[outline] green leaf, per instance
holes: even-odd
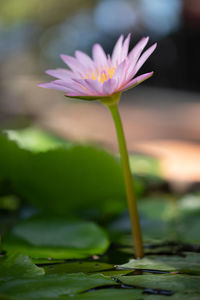
[[[86,274],[98,272],[102,273],[107,270],[114,269],[114,265],[98,262],[90,262],[78,261],[80,262],[75,262],[59,263],[47,266],[44,267],[46,274],[52,274],[73,273],[77,273],[82,272]]]
[[[94,207],[102,208],[106,206],[106,202],[114,200],[121,204],[124,194],[124,189],[121,171],[119,164],[113,157],[104,151],[96,149],[92,147],[82,146],[77,146],[69,149],[56,149],[56,150],[38,154],[32,157],[21,176],[16,178],[16,182],[17,186],[26,198],[43,210],[47,209],[53,213],[66,214],[77,209],[84,209]]]
[[[199,283],[200,281],[200,276],[176,275],[167,274],[157,275],[153,274],[155,275],[145,275],[123,276],[119,276],[118,278],[122,283],[136,287],[145,288],[164,290],[176,292],[193,293],[200,293],[200,287]]]
[[[32,263],[31,259],[27,256],[21,255],[12,255],[14,254],[10,255],[11,256],[1,258],[0,261],[0,281],[4,281],[12,279],[18,277],[33,277],[37,275],[44,275],[45,273],[43,269],[43,268],[38,267]]]
[[[168,297],[169,296],[161,295],[151,295],[147,294],[142,296],[144,297],[140,299],[143,300],[168,300],[166,299],[173,300],[199,300],[200,295],[195,293],[188,293],[190,294],[186,293],[187,294],[177,292],[172,295]]]
[[[177,212],[176,203],[173,198],[173,196],[163,196],[159,197],[160,196],[156,197],[143,199],[143,201],[140,201],[139,210],[141,215],[144,219],[143,226],[144,237],[147,241],[152,239],[156,239],[162,241],[168,240],[172,241],[177,239],[177,234],[176,227],[174,223],[176,220]]]
[[[13,297],[16,299],[51,299],[55,299],[61,296],[68,295],[72,296],[78,293],[86,291],[93,288],[103,286],[109,285],[113,286],[118,284],[114,280],[100,274],[91,275],[87,275],[81,273],[77,274],[68,274],[58,275],[54,274],[41,276],[40,278],[26,279],[18,279],[11,281],[9,281],[0,286],[0,293]]]
[[[139,208],[142,217],[144,217],[143,228],[144,237],[146,240],[150,239],[165,240],[186,243],[190,243],[199,244],[200,240],[198,228],[200,227],[199,213],[196,209],[195,213],[190,210],[186,214],[182,207],[182,201],[178,200],[173,195],[167,196],[169,197],[164,196],[144,199],[140,204]]]
[[[164,197],[162,194],[159,198],[159,196],[155,197],[150,197],[142,199],[139,204],[141,214],[150,219],[157,221],[166,221],[172,217],[170,213],[170,217],[168,214],[172,209],[171,208],[171,198],[173,197]]]
[[[200,224],[200,220],[199,216],[191,216],[189,217],[184,217],[180,218],[180,220],[178,228],[178,240],[179,242],[188,243],[199,245],[200,243],[200,236],[199,232]]]
[[[41,265],[44,266],[42,265],[56,264],[60,264],[65,263],[65,259],[53,259],[49,257],[47,258],[32,258],[33,263],[39,266]],[[73,273],[72,271],[71,273]]]
[[[152,157],[148,157],[143,155],[139,155],[133,154],[135,155],[130,155],[129,158],[130,165],[132,172],[137,174],[139,175],[154,176],[159,178],[161,174],[160,166],[159,164],[159,160]]]
[[[101,290],[86,292],[88,293],[83,293],[79,295],[74,296],[73,299],[74,300],[140,300],[144,299],[141,290],[131,289],[132,290],[122,289],[101,289]],[[63,298],[63,300],[66,299],[68,298]],[[158,298],[154,299],[156,300]]]
[[[139,209],[139,213],[141,217],[141,224],[143,236],[145,243],[147,243],[158,240],[160,241],[173,240],[174,236],[174,229],[171,225],[167,215],[171,208],[171,204],[168,198],[161,197],[159,198],[153,198],[141,199],[138,203]],[[114,232],[128,233],[131,229],[131,226],[128,214],[129,213],[122,215],[116,220],[111,224],[110,229]],[[132,238],[130,234],[130,238],[128,242],[126,240],[125,244],[130,244],[132,247]],[[123,233],[122,240],[125,236]]]
[[[77,273],[82,272],[85,274],[100,273],[106,276],[123,275],[132,272],[132,270],[117,270],[114,266],[114,265],[104,263],[96,261],[89,262],[87,261],[79,261],[77,262],[56,263],[46,265],[44,267],[45,273],[48,274]]]
[[[11,195],[7,195],[7,196],[0,197],[0,209],[11,211],[14,211],[18,209],[19,207],[19,203],[20,203],[19,199],[15,196]]]
[[[15,299],[8,296],[4,295],[6,294],[1,294],[0,296],[0,300],[13,300]]]
[[[178,202],[179,214],[179,220],[178,218],[179,225],[177,229],[178,229],[178,240],[184,243],[200,244],[200,237],[199,233],[200,223],[200,196],[198,195],[186,195]]]
[[[189,253],[188,255],[184,257],[173,255],[168,256],[166,255],[162,255],[156,256],[150,255],[146,257],[139,260],[135,259],[130,260],[129,262],[120,266],[120,267],[124,268],[139,269],[151,270],[170,271],[178,271],[186,273],[196,274],[200,274],[200,254],[198,253]]]
[[[30,157],[30,152],[27,151],[19,148],[15,142],[9,140],[7,136],[2,134],[0,134],[0,177],[1,181],[6,180],[11,180],[16,177],[18,173],[19,175],[21,171],[27,163],[27,161]]]
[[[109,245],[108,237],[102,229],[92,222],[80,221],[69,221],[61,218],[43,217],[33,217],[17,224],[9,235],[5,239],[3,246],[3,248],[10,252],[23,253],[35,258],[48,258],[48,257],[56,259],[83,258],[95,254],[101,254],[105,252]]]
[[[61,139],[52,135],[51,134],[37,128],[33,127],[17,130],[7,130],[5,131],[8,137],[11,141],[16,141],[17,144],[20,148],[32,151],[33,152],[42,152],[57,148],[63,147],[67,147],[71,144],[69,142]]]
[[[0,135],[0,146],[1,150],[0,161],[0,178],[5,178],[12,182],[12,186],[16,193],[32,204],[47,212],[59,215],[69,215],[78,210],[80,211],[87,209],[115,213],[121,211],[125,206],[125,192],[120,163],[115,157],[103,150],[90,146],[76,146],[51,150],[43,153],[35,153],[19,148],[14,141],[9,141],[6,136]]]
[[[179,200],[173,195],[161,195],[158,196],[143,198],[138,201],[139,211],[141,218],[141,222],[143,238],[146,245],[162,243],[165,243],[164,247],[159,251],[158,247],[153,249],[152,248],[146,251],[151,252],[155,251],[160,252],[172,252],[172,246],[166,244],[166,242],[193,244],[200,245],[200,239],[199,231],[200,225],[200,199],[199,195],[195,196],[188,196],[183,199]],[[120,216],[110,225],[111,232],[117,234],[121,233],[120,242],[123,244],[132,246],[132,238],[130,234],[129,239],[126,238],[124,233],[130,233],[130,229],[131,228],[128,213]],[[117,235],[117,240],[119,243],[119,238]]]

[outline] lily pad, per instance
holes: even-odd
[[[124,276],[119,276],[118,278],[122,283],[136,287],[153,289],[160,290],[170,291],[175,292],[194,293],[200,293],[200,286],[199,284],[200,280],[200,276],[189,275],[177,275],[165,274],[157,275],[153,274],[155,275],[146,275]]]
[[[39,266],[41,266],[46,265],[44,266],[51,264],[60,264],[65,263],[65,259],[53,259],[50,257],[46,258],[34,258],[30,259],[34,262],[33,263]]]
[[[134,154],[129,156],[130,165],[132,172],[139,174],[137,175],[142,175],[155,176],[159,178],[161,175],[161,170],[159,162],[159,160],[152,157],[150,157],[142,155],[138,155]]]
[[[88,262],[81,261],[77,262],[70,262],[57,264],[49,265],[44,267],[46,273],[48,274],[52,274],[73,273],[78,273],[83,272],[84,274],[89,273],[96,273],[98,272],[103,273],[103,271],[109,270],[114,268],[114,266],[110,264],[103,263],[97,262]]]
[[[45,273],[48,274],[56,274],[77,273],[82,272],[85,274],[100,273],[106,276],[123,275],[130,273],[133,270],[125,270],[127,269],[120,270],[116,269],[113,265],[99,262],[92,262],[78,261],[80,262],[76,262],[58,263],[50,265],[44,266]]]
[[[43,275],[45,274],[44,269],[37,266],[32,263],[31,259],[27,256],[21,255],[11,255],[7,257],[7,256],[0,259],[0,266],[1,264],[0,271],[0,281],[4,281],[12,279],[18,277],[34,277],[37,275]]]
[[[74,297],[73,296],[73,300],[103,300],[101,299],[108,300],[123,300],[121,299],[130,300],[140,300],[144,299],[141,290],[131,289],[132,290],[124,289],[101,289],[101,290],[86,292],[88,293],[83,293]],[[66,299],[68,298],[63,298],[63,300]],[[154,299],[156,300],[158,298]]]
[[[200,243],[200,233],[199,235],[200,222],[199,213],[198,215],[194,214],[196,215],[190,215],[184,216],[180,216],[179,223],[179,225],[177,229],[178,231],[178,241],[185,243],[189,243],[199,245]]]
[[[189,294],[176,293],[168,297],[165,295],[160,295],[156,292],[152,291],[152,295],[147,293],[143,292],[143,290],[137,289],[120,289],[116,288],[118,289],[103,289],[96,291],[92,291],[85,293],[80,294],[73,297],[73,300],[103,300],[101,299],[108,300],[119,300],[123,299],[128,300],[168,300],[166,299],[173,300],[189,300],[187,299],[194,300],[199,300],[199,294]],[[71,299],[67,297],[61,299],[65,300],[66,299]]]
[[[164,295],[158,295],[156,294],[152,295],[146,294],[142,296],[144,297],[140,299],[143,300],[167,300],[165,299],[174,300],[199,300],[200,295],[195,293],[183,294],[185,293],[175,293],[169,297],[167,297]]]
[[[162,242],[172,241],[178,243],[186,243],[200,245],[200,239],[199,230],[200,224],[199,211],[198,207],[199,207],[200,198],[195,196],[195,200],[190,204],[188,203],[191,198],[185,198],[184,201],[176,199],[173,195],[171,196],[149,197],[142,199],[138,202],[139,206],[139,211],[141,218],[141,223],[143,235],[144,240],[145,244],[154,243],[157,241]],[[122,215],[116,220],[111,224],[110,228],[111,232],[117,232],[123,233],[122,239],[124,239],[124,233],[130,232],[130,221],[127,213]],[[133,242],[130,238],[128,244],[128,245]],[[189,209],[185,208],[189,207]]]
[[[198,194],[188,194],[190,195],[186,195],[178,201],[177,202],[176,207],[177,205],[177,216],[178,214],[177,223],[177,230],[178,234],[177,239],[179,242],[195,244],[200,244],[200,234],[199,236],[200,220],[199,216],[200,214],[200,195]]]
[[[10,234],[6,236],[2,247],[10,253],[13,252],[22,253],[35,258],[48,258],[48,257],[56,259],[83,258],[91,255],[104,253],[109,245],[108,237],[104,231],[93,222],[81,221],[68,221],[61,218],[57,218],[36,216],[18,223],[13,229]]]
[[[20,148],[32,151],[33,152],[42,152],[57,148],[70,146],[72,144],[67,141],[57,137],[45,131],[35,127],[28,127],[28,128],[16,130],[6,130],[6,133],[8,137],[11,141],[16,141],[17,144]]]
[[[114,156],[103,150],[92,146],[80,145],[76,145],[69,147],[63,147],[50,150],[45,152],[35,153],[20,148],[14,141],[10,141],[6,135],[0,135],[0,147],[1,151],[0,160],[0,176],[1,180],[5,179],[11,182],[12,189],[16,194],[21,196],[25,200],[43,211],[59,215],[71,215],[78,211],[82,211],[88,209],[98,211],[101,217],[101,211],[111,213],[118,213],[126,207],[125,198],[125,192],[120,162]]]
[[[77,274],[64,274],[60,275],[54,274],[41,276],[40,278],[26,279],[18,279],[7,282],[0,286],[0,293],[9,296],[13,297],[15,299],[55,299],[61,296],[69,295],[70,296],[76,295],[78,293],[86,291],[90,289],[98,287],[113,286],[118,285],[115,281],[108,277],[106,277],[100,274],[90,275],[86,275],[82,273]]]
[[[148,201],[139,201],[139,210],[142,230],[145,243],[153,242],[151,240],[159,241],[163,242],[172,239],[174,235],[174,230],[172,230],[169,221],[157,217],[157,213],[153,212],[153,210],[157,209],[155,205],[151,206]],[[110,231],[118,235],[120,232],[122,237],[121,241],[123,245],[125,243],[122,241],[126,239],[125,245],[132,245],[132,240],[131,233],[129,239],[128,236],[123,236],[127,233],[130,233],[131,228],[129,216],[127,211],[127,213],[122,215],[112,223],[110,227]],[[158,203],[158,210],[163,212],[162,208],[165,208],[165,203],[163,206],[161,200]],[[152,209],[152,214],[156,214],[156,216],[151,216],[149,212],[148,213],[148,208]]]
[[[155,256],[151,255],[146,257],[139,260],[135,259],[130,260],[129,262],[118,267],[136,269],[154,270],[165,271],[178,271],[186,273],[196,274],[200,274],[200,254],[198,253],[190,253],[184,257],[173,255],[168,256],[166,255]]]
[[[6,295],[2,294],[0,296],[0,300],[14,300],[14,298],[12,298]]]

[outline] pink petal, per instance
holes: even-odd
[[[121,87],[118,91],[122,91],[133,88],[134,87],[139,84],[145,80],[149,78],[153,75],[153,72],[149,72],[151,73],[146,73],[139,76],[130,81],[125,85]]]
[[[121,61],[123,61],[127,56],[130,42],[131,34],[129,33],[123,44],[122,48]]]
[[[72,88],[76,93],[84,95],[94,95],[99,94],[100,96],[100,88],[97,83],[97,82],[91,79],[73,79],[73,84]],[[90,82],[94,82],[93,84]],[[99,84],[101,83],[99,82],[98,82]]]
[[[74,74],[72,72],[66,69],[55,69],[51,70],[46,70],[45,73],[51,76],[61,79],[65,79],[70,77]]]
[[[153,53],[157,46],[157,43],[156,43],[153,45],[145,51],[139,59],[136,65],[135,73],[137,73],[137,72],[142,66],[152,53]]]
[[[127,74],[127,78],[130,78],[134,76],[135,65],[136,65],[138,59],[141,54],[141,53],[148,42],[149,38],[150,37],[145,37],[147,38],[142,38],[131,51],[128,56],[129,64],[129,69]]]
[[[82,75],[86,73],[86,71],[83,65],[75,58],[74,57],[62,54],[60,56],[63,61],[69,66],[72,71],[78,74]]]
[[[79,62],[83,65],[84,65],[84,67],[90,68],[94,68],[94,63],[90,57],[86,54],[81,51],[77,50],[75,53],[76,56]]]
[[[78,93],[84,95],[88,95],[92,94],[88,91],[85,91],[81,86],[74,81],[69,81],[66,83],[65,81],[61,80],[57,80],[47,83],[39,84],[40,87],[49,88],[59,90],[66,92]]]
[[[73,85],[73,81],[74,82],[72,78],[68,78],[66,79],[62,80],[64,79],[59,79],[54,81],[56,84],[61,85],[67,87],[69,86],[71,89],[71,85]]]
[[[74,90],[72,91],[78,94],[83,95],[93,96],[95,94],[90,90],[86,88],[86,87],[82,85],[77,82],[76,84],[75,81],[72,89]]]
[[[103,49],[100,44],[95,44],[93,47],[92,52],[94,61],[97,65],[99,67],[104,67],[108,65],[108,63],[106,55]]]
[[[123,83],[126,77],[127,64],[127,60],[124,60],[117,68],[114,74],[113,79],[116,79],[118,81],[118,85],[121,86]]]
[[[87,79],[84,80],[88,87],[89,88],[96,94],[98,95],[102,95],[103,94],[102,91],[102,83],[97,80]]]
[[[37,85],[40,87],[59,90],[66,92],[68,92],[73,91],[68,87],[66,87],[62,85],[56,83],[56,81],[51,81],[53,82],[42,83]]]
[[[113,93],[116,89],[116,85],[117,83],[115,79],[109,79],[103,83],[103,92],[105,95],[109,95],[113,94]]]
[[[96,80],[90,79],[75,79],[74,81],[81,85],[82,86],[83,86],[91,93],[97,95],[103,95],[102,90],[102,83]]]
[[[136,57],[138,58],[143,50],[147,44],[149,39],[149,37],[145,37],[147,38],[142,38],[133,48],[130,52],[128,56],[129,56],[130,59],[132,59]]]
[[[112,53],[112,63],[115,67],[116,66],[121,62],[122,44],[124,37],[125,36],[121,35],[115,45]]]

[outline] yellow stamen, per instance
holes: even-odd
[[[108,73],[110,78],[112,78],[115,72],[115,69],[112,65],[110,68],[106,68],[106,69]]]
[[[91,72],[90,73],[90,77],[91,79],[96,80],[96,77],[94,71],[93,71]]]
[[[115,69],[112,65],[109,69],[108,67],[103,70],[101,69],[97,69],[96,71],[96,75],[94,71],[90,71],[89,74],[85,74],[87,75],[83,78],[86,79],[91,79],[101,81],[99,82],[103,83],[109,79],[110,78],[112,78],[115,72]]]
[[[108,73],[106,71],[102,71],[98,77],[98,80],[102,83],[104,83],[108,78]]]

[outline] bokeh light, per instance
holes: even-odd
[[[136,6],[134,5],[134,1],[118,0],[102,0],[104,1],[99,1],[99,2],[95,9],[95,13],[94,15],[96,24],[99,29],[111,34],[118,34],[122,32],[120,31],[126,31],[133,27],[136,24],[138,15],[137,16]]]
[[[183,6],[182,4],[183,4],[181,0],[170,0],[166,1],[160,0],[141,0],[140,3],[141,13],[143,21],[149,31],[157,37],[163,36],[175,31],[180,27],[181,19],[181,14]]]

